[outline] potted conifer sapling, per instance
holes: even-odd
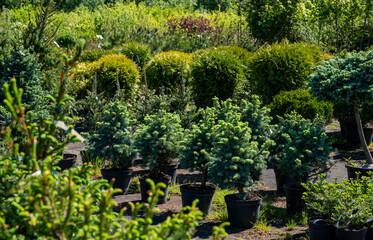
[[[88,136],[87,143],[87,152],[92,155],[101,158],[105,160],[105,166],[101,171],[102,177],[110,182],[114,179],[114,183],[113,187],[121,189],[125,193],[129,187],[132,174],[131,167],[136,156],[136,150],[134,145],[132,142],[133,137],[132,130],[132,122],[130,119],[128,109],[118,100],[109,104],[106,110],[102,113],[101,120],[98,124],[97,130],[92,135]]]
[[[180,159],[180,163],[182,168],[192,171],[199,170],[202,174],[202,180],[201,184],[184,184],[180,186],[180,189],[182,197],[182,202],[183,206],[191,206],[195,199],[199,199],[197,206],[205,215],[209,214],[211,209],[213,196],[216,188],[211,184],[207,184],[209,169],[207,165],[211,158],[212,148],[213,150],[214,137],[213,128],[215,124],[216,118],[213,114],[213,109],[208,108],[205,110],[201,109],[199,113],[203,118],[199,123],[199,125],[193,125],[191,132],[187,135],[186,140],[181,152]]]
[[[243,228],[251,228],[258,220],[261,201],[261,197],[253,193],[254,181],[252,177],[253,170],[261,171],[266,167],[265,162],[265,157],[269,154],[268,149],[273,143],[270,139],[261,144],[251,139],[251,130],[248,126],[248,123],[244,123],[240,121],[241,115],[235,112],[226,112],[225,120],[221,120],[215,125],[216,137],[213,152],[213,158],[208,164],[210,171],[211,180],[223,189],[230,188],[234,188],[238,190],[238,194],[233,194],[225,196],[225,200],[227,205],[228,215],[229,221],[232,226]]]
[[[140,155],[144,161],[144,164],[149,166],[150,171],[149,175],[145,176],[144,178],[140,178],[140,183],[142,196],[142,200],[146,201],[148,197],[147,193],[149,187],[145,180],[149,178],[156,182],[162,182],[166,184],[165,194],[164,194],[163,198],[159,199],[159,203],[165,203],[167,200],[168,188],[172,178],[176,179],[176,170],[178,166],[177,158],[179,154],[180,144],[184,137],[184,132],[180,124],[180,119],[178,115],[166,112],[164,109],[160,109],[155,115],[148,115],[145,117],[144,124],[140,125],[135,134],[135,145],[138,150]]]

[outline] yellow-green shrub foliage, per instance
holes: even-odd
[[[98,62],[98,66],[97,71],[98,75],[97,84],[99,92],[105,92],[106,97],[113,97],[117,91],[117,80],[116,82],[117,70],[118,72],[118,79],[121,91],[123,91],[124,95],[127,98],[132,97],[137,83],[139,79],[139,72],[134,62],[126,57],[125,55],[119,54],[112,54],[102,57]]]
[[[83,62],[76,65],[73,70],[74,72],[74,76],[72,80],[68,86],[68,94],[76,99],[82,99],[87,95],[87,91],[92,91],[92,81],[97,70],[98,64],[98,62],[87,63]]]
[[[82,62],[92,62],[97,61],[102,57],[106,55],[112,54],[116,53],[112,50],[96,49],[91,49],[87,50],[84,50],[81,57],[80,57],[79,61]]]
[[[304,88],[308,81],[308,77],[311,73],[311,69],[319,63],[323,58],[323,52],[316,46],[300,43],[289,44],[287,40],[271,46],[265,45],[252,57],[249,65],[250,77],[250,83],[253,93],[261,96],[265,105],[271,102],[273,97],[282,91],[288,91],[300,88]]]
[[[149,88],[154,89],[161,87],[164,87],[172,92],[176,89],[180,88],[182,84],[182,74],[184,79],[184,83],[188,83],[190,76],[191,69],[190,66],[192,60],[189,54],[176,51],[170,51],[166,52],[162,52],[158,54],[153,58],[149,62],[145,67],[146,74],[148,86]],[[183,74],[181,73],[183,68]]]
[[[136,42],[130,42],[122,45],[117,51],[125,55],[130,59],[132,60],[142,69],[147,62],[151,59],[152,53],[151,55],[151,50],[149,45]]]

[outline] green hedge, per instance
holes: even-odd
[[[311,73],[311,69],[319,63],[323,58],[323,54],[317,46],[301,43],[290,44],[286,41],[282,41],[281,43],[273,44],[272,46],[266,45],[261,48],[251,59],[249,66],[250,76],[250,83],[253,93],[262,97],[264,103],[267,104],[271,102],[273,97],[281,91],[288,91],[300,88],[304,88],[308,81],[308,77]]]
[[[135,42],[130,42],[121,46],[117,51],[125,55],[130,59],[132,60],[142,69],[147,62],[151,59],[151,50],[149,45]]]
[[[184,79],[184,83],[188,84],[190,77],[190,66],[192,59],[189,54],[176,51],[169,51],[167,52],[161,52],[151,59],[145,67],[147,82],[149,88],[153,89],[157,89],[163,87],[173,92],[181,87],[182,83],[182,74]],[[183,68],[183,74],[181,73]]]

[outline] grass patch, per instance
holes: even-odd
[[[207,217],[209,219],[225,222],[228,221],[228,215],[226,205],[224,198],[225,195],[237,193],[238,192],[232,189],[226,189],[224,190],[217,188],[214,195],[213,199],[213,203],[212,207],[211,212]]]
[[[288,230],[290,231],[294,230],[297,225],[296,221],[294,219],[290,219],[287,224],[288,225],[286,225]]]
[[[172,194],[181,195],[180,188],[180,184],[177,183],[175,184],[170,183],[172,184],[169,186],[169,194]]]
[[[139,193],[141,192],[139,178],[137,177],[133,177],[131,180],[129,190],[128,189],[127,194],[132,194]]]

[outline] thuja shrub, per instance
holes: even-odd
[[[189,54],[176,51],[169,51],[157,54],[154,58],[151,59],[145,67],[145,70],[148,87],[152,89],[157,89],[163,87],[172,92],[180,88],[181,90],[182,84],[188,84],[190,77],[190,72],[191,70],[190,65],[192,60]]]
[[[113,54],[114,54],[114,51],[112,50],[107,50],[99,48],[94,48],[96,49],[85,50],[82,54],[81,59],[80,57],[80,62],[92,62],[97,61],[102,57],[106,55]]]
[[[152,58],[151,49],[149,45],[135,42],[130,42],[122,45],[117,51],[125,55],[130,59],[135,62],[140,69],[142,69],[146,63]]]
[[[88,91],[92,91],[94,87],[93,86],[93,80],[98,67],[98,62],[83,62],[75,65],[73,71],[74,69],[74,78],[72,78],[67,87],[67,91],[69,95],[73,97],[77,100],[83,99],[88,93]]]
[[[325,125],[331,123],[333,115],[333,106],[331,103],[323,101],[318,101],[316,97],[311,96],[308,89],[297,89],[297,90],[281,92],[273,98],[273,102],[267,106],[271,109],[271,115],[277,124],[279,120],[277,116],[283,117],[285,114],[289,114],[294,111],[301,115],[304,118],[311,120],[319,118],[321,122]]]
[[[323,55],[321,51],[317,46],[301,43],[297,43],[289,44],[287,40],[280,43],[274,44],[272,46],[266,45],[261,48],[251,59],[249,66],[250,76],[250,83],[253,93],[262,97],[264,103],[267,104],[271,102],[273,97],[282,91],[288,91],[305,87],[312,68],[318,64],[322,59]]]
[[[112,54],[102,57],[98,62],[97,72],[98,78],[97,85],[99,91],[104,92],[107,97],[113,97],[117,92],[118,88],[117,79],[118,75],[119,88],[127,99],[132,97],[136,88],[136,85],[139,79],[139,72],[134,62],[126,57],[125,55],[119,54]]]
[[[207,49],[209,50],[199,51],[193,54],[192,73],[192,77],[193,79],[191,85],[193,93],[193,97],[196,105],[199,107],[212,106],[212,98],[217,97],[221,100],[225,100],[234,96],[240,88],[239,87],[244,80],[242,64],[236,56],[230,53],[223,51],[217,51],[213,49]]]

